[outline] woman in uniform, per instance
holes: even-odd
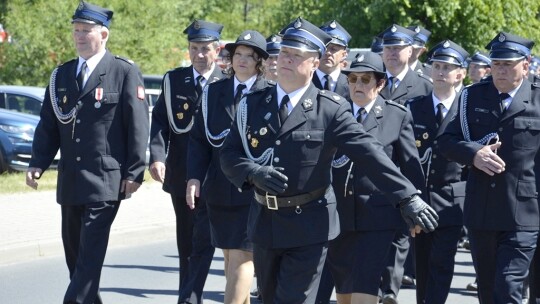
[[[267,87],[268,83],[263,79],[264,71],[264,60],[268,58],[265,38],[257,31],[244,31],[234,43],[230,43],[225,46],[229,53],[231,63],[227,72],[230,77],[208,85],[200,99],[201,104],[195,120],[188,147],[187,172],[188,181],[186,193],[187,204],[193,208],[199,195],[206,201],[213,245],[223,250],[224,258],[224,269],[226,280],[224,303],[250,303],[250,290],[254,274],[252,244],[247,238],[247,222],[253,191],[241,191],[232,185],[222,172],[219,157],[219,151],[235,118],[237,106],[243,94]]]
[[[405,225],[399,211],[368,179],[361,163],[353,163],[344,155],[340,156],[339,150],[333,164],[333,185],[338,202],[337,206],[340,218],[341,234],[329,243],[328,258],[330,269],[335,281],[338,303],[370,303],[377,304],[379,287],[382,273],[387,261],[387,255],[396,231],[404,229]],[[392,101],[383,99],[378,93],[384,88],[386,75],[381,57],[374,52],[362,52],[357,55],[349,68],[342,71],[348,76],[351,106],[354,115],[367,132],[371,134],[381,142],[387,155],[399,167],[401,171],[419,190],[423,189],[424,177],[414,138],[412,116],[406,108]]]

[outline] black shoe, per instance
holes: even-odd
[[[476,291],[478,290],[477,283],[478,282],[475,282],[467,284],[466,289],[466,290],[471,291]]]
[[[415,282],[413,278],[407,275],[404,275],[402,279],[402,288],[411,288],[415,287]]]
[[[382,298],[382,303],[385,304],[398,304],[398,302],[396,296],[393,294],[385,294]]]

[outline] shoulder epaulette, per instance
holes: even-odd
[[[223,78],[222,78],[215,81],[210,84],[220,84],[225,81],[231,79],[227,77]]]
[[[418,73],[417,74],[419,77],[424,79],[430,82],[431,83],[433,82],[432,78],[429,76],[422,73],[423,74]]]
[[[394,106],[404,111],[407,111],[407,108],[404,106],[392,100],[385,100],[385,103],[388,105]]]
[[[75,62],[79,59],[77,58],[72,59],[70,60],[59,64],[58,67],[65,65],[69,63]]]
[[[468,86],[465,88],[471,88],[473,87],[482,86],[490,84],[490,82],[488,81],[482,81],[475,83]]]
[[[115,54],[115,58],[118,59],[122,60],[132,65],[134,64],[134,61],[130,60],[131,59],[126,58],[116,55]]]
[[[346,101],[346,99],[334,92],[327,90],[319,90],[319,95],[333,101],[334,102],[338,104],[339,104]]]

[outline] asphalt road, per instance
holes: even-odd
[[[174,304],[177,300],[178,272],[177,268],[178,260],[174,238],[164,241],[125,246],[115,246],[109,249],[103,269],[100,292],[105,303],[124,304],[155,303],[164,304],[169,303]],[[63,294],[68,283],[68,275],[63,256],[57,256],[0,266],[0,304],[61,303]],[[460,251],[457,256],[456,271],[452,285],[452,289],[447,303],[471,304],[479,302],[473,293],[464,290],[465,285],[474,279],[470,254],[465,251]],[[223,258],[220,250],[216,250],[216,255],[213,261],[210,274],[206,283],[204,296],[206,304],[223,303],[223,293],[225,282],[223,271]],[[414,289],[403,289],[399,294],[398,299],[400,304],[415,304]],[[254,298],[252,303],[259,303]]]

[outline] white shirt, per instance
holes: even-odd
[[[510,105],[514,97],[519,89],[523,83],[523,80],[521,80],[520,84],[513,90],[507,93],[511,96],[510,97],[503,100],[502,102],[504,103],[505,109],[507,109]],[[500,94],[501,94],[500,90],[499,93]]]
[[[201,86],[204,88],[208,80],[213,72],[215,68],[215,63],[212,63],[212,65],[209,71],[202,75],[203,79],[201,81]],[[196,85],[197,85],[196,80],[199,75],[201,75],[199,72],[197,72],[193,67],[194,83]]]
[[[287,103],[288,113],[289,115],[293,109],[298,103],[303,95],[307,90],[309,86],[309,84],[294,91],[288,94],[281,88],[279,84],[277,84],[277,106],[279,110],[279,108],[282,98],[286,95],[288,95],[290,100],[288,104]]]
[[[246,86],[242,92],[242,94],[244,94],[250,91],[251,88],[255,82],[257,78],[257,75],[255,75],[251,77],[246,81],[245,82],[241,82],[235,77],[234,76],[234,81],[233,96],[236,96],[236,88],[237,88],[239,84],[245,84]]]
[[[435,94],[436,93],[432,93],[433,104],[434,112],[436,115],[438,110],[437,107],[439,103],[442,103],[444,107],[442,113],[444,118],[448,112],[455,98],[456,94],[454,90],[452,90],[452,95],[448,98],[444,100],[440,100]]]
[[[336,69],[336,70],[329,74],[329,79],[333,80],[332,81],[329,87],[330,87],[333,92],[335,90],[335,86],[337,82],[338,78],[341,73],[340,69]],[[326,80],[324,77],[328,74],[326,74],[318,69],[315,71],[318,78],[323,87],[325,86],[325,82]]]
[[[363,107],[364,108],[366,112],[362,118],[362,121],[364,121],[374,104],[375,100],[373,100]],[[360,113],[360,111],[359,113],[361,107],[355,103],[353,103],[353,114],[356,119]]]
[[[78,61],[77,69],[75,77],[78,75],[81,69],[83,63],[86,62],[87,68],[86,66],[86,71],[85,75],[83,79],[83,87],[85,86],[87,81],[94,70],[104,56],[105,56],[106,50],[104,49],[93,56],[86,60],[83,58],[79,56]]]

